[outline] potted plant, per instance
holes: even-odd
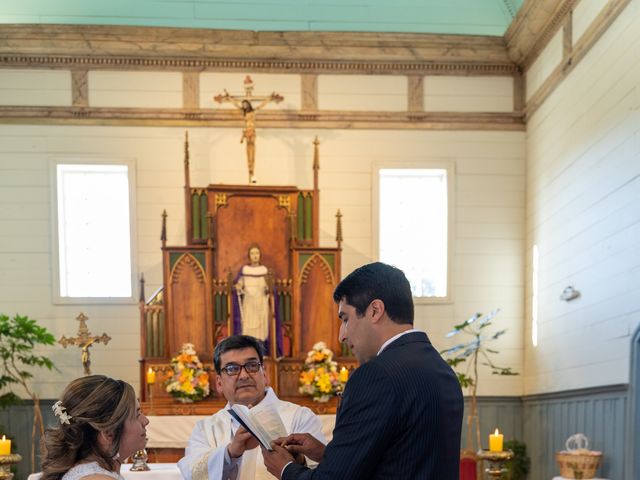
[[[448,363],[455,371],[461,387],[468,389],[470,398],[470,409],[467,418],[467,449],[474,452],[481,448],[480,433],[477,405],[478,363],[480,361],[491,369],[492,374],[503,375],[518,375],[508,367],[499,367],[491,360],[490,355],[500,353],[496,350],[489,348],[487,344],[496,340],[507,332],[505,328],[492,334],[486,330],[492,325],[491,321],[500,312],[498,308],[486,315],[476,313],[460,324],[454,326],[453,330],[446,335],[449,338],[464,332],[471,336],[471,340],[457,344],[440,352]],[[476,449],[473,448],[472,436],[474,423],[476,432]],[[466,369],[462,372],[455,369],[462,364],[466,364]]]
[[[12,318],[0,313],[0,357],[2,364],[2,371],[0,377],[0,390],[5,391],[0,397],[0,407],[5,409],[8,405],[19,403],[22,399],[11,389],[15,386],[20,386],[32,400],[34,405],[34,421],[32,431],[31,454],[31,465],[35,468],[35,449],[36,431],[44,435],[44,424],[40,406],[40,401],[36,393],[30,388],[29,383],[33,376],[31,368],[43,367],[49,370],[55,368],[53,362],[45,356],[34,353],[34,349],[39,345],[54,345],[55,341],[54,336],[45,328],[38,325],[37,321],[24,316],[16,315]]]
[[[508,440],[504,442],[504,448],[513,451],[513,457],[505,463],[508,471],[508,475],[509,480],[525,480],[530,468],[530,459],[527,454],[526,444],[517,440]]]

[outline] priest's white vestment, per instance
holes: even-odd
[[[230,415],[227,411],[230,406],[228,403],[225,408],[208,418],[197,422],[192,433],[183,458],[178,462],[178,466],[185,480],[236,480],[273,479],[264,466],[262,454],[259,447],[244,453],[238,461],[232,461],[229,465],[229,457],[225,452],[239,425]],[[308,408],[278,399],[272,389],[268,386],[264,400],[260,403],[269,402],[276,408],[288,433],[309,433],[322,442],[326,443],[320,419]],[[225,470],[225,460],[228,464]]]

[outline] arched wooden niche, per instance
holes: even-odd
[[[338,339],[339,324],[337,316],[337,308],[332,298],[333,291],[336,285],[335,265],[336,257],[334,252],[300,252],[301,265],[299,277],[300,295],[300,349],[303,353],[311,349],[316,342],[323,341],[338,355],[341,350],[341,345]]]

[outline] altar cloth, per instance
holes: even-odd
[[[147,448],[186,448],[191,433],[197,421],[207,418],[207,416],[197,416],[148,416],[149,422],[146,428],[148,437]],[[335,415],[318,415],[322,423],[322,431],[328,443],[331,439],[333,430],[335,425]]]

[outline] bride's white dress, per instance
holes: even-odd
[[[78,464],[71,468],[62,478],[62,480],[79,480],[87,476],[97,474],[105,475],[118,480],[124,480],[124,478],[118,473],[106,470],[99,466],[97,462],[91,462],[89,463],[84,463]]]

